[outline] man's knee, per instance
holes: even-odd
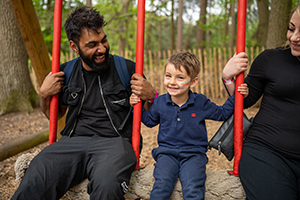
[[[127,190],[127,185],[128,183],[126,181],[120,182],[117,177],[113,174],[106,174],[106,176],[102,176],[101,178],[94,178],[89,182],[87,190],[88,194],[90,194],[90,198],[93,199],[105,199],[109,200],[111,199],[113,200],[122,199]]]

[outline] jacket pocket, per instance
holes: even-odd
[[[127,92],[123,86],[115,86],[115,87],[107,89],[104,90],[105,97],[107,98],[107,102],[112,110],[116,112],[118,112],[122,110],[130,108],[129,99]]]
[[[71,106],[77,105],[81,98],[80,98],[82,95],[82,88],[74,87],[66,87],[65,89],[64,87],[63,101],[68,105],[73,105]]]

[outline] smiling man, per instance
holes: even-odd
[[[106,24],[103,16],[93,8],[79,7],[66,20],[64,27],[68,37],[70,47],[81,57],[76,62],[67,84],[65,84],[65,75],[63,71],[67,63],[60,65],[61,71],[55,74],[50,73],[45,79],[40,89],[40,101],[42,111],[49,118],[50,102],[52,95],[59,94],[59,118],[67,112],[65,129],[61,132],[62,138],[44,149],[33,159],[19,187],[12,198],[25,200],[59,199],[71,187],[79,183],[86,178],[89,178],[88,191],[91,199],[100,199],[111,200],[123,199],[123,195],[127,190],[131,174],[136,164],[136,157],[131,146],[132,128],[132,111],[129,101],[129,97],[132,92],[145,101],[145,105],[150,103],[156,94],[155,90],[142,76],[135,74],[135,62],[126,59],[126,68],[131,76],[131,80],[127,88],[123,86],[117,72],[113,57],[109,52],[108,38],[103,29]]]

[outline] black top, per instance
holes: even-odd
[[[289,158],[292,158],[300,160],[300,62],[296,57],[292,55],[290,49],[277,48],[263,51],[254,61],[249,73],[245,80],[249,88],[249,95],[245,100],[244,107],[247,108],[251,106],[263,95],[261,106],[254,120],[252,127],[247,136],[247,140],[255,141],[263,144],[283,155]]]
[[[73,136],[91,136],[95,134],[102,136],[109,137],[115,137],[119,135],[114,131],[108,116],[106,112],[100,92],[99,80],[98,73],[93,71],[88,71],[83,68],[81,62],[80,65],[82,68],[84,76],[86,87],[86,93],[84,101],[82,107],[82,109],[77,119],[77,123],[74,131]]]

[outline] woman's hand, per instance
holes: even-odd
[[[248,57],[246,53],[244,52],[240,52],[242,53],[236,54],[228,61],[223,70],[223,78],[227,80],[230,80],[237,75],[247,70],[248,62]]]

